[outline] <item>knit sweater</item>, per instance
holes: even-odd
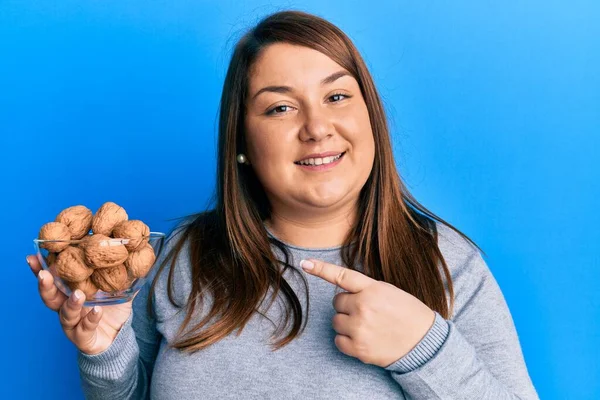
[[[78,360],[83,391],[89,399],[338,399],[475,399],[480,400],[539,399],[526,368],[514,323],[500,288],[477,249],[445,225],[438,224],[438,245],[451,273],[455,292],[453,315],[447,321],[436,312],[433,325],[419,343],[405,356],[385,368],[364,363],[339,351],[333,342],[336,334],[332,327],[332,317],[336,314],[331,301],[340,289],[322,279],[303,272],[299,265],[300,260],[312,258],[342,266],[341,248],[311,249],[285,244],[292,257],[290,261],[308,281],[310,304],[306,328],[301,335],[279,350],[272,350],[274,324],[257,313],[239,334],[234,333],[201,351],[189,353],[171,348],[187,310],[173,306],[167,296],[167,270],[160,275],[154,293],[155,318],[150,318],[146,311],[147,297],[152,275],[134,301],[132,313],[109,348],[97,355],[78,354]],[[173,285],[176,303],[185,304],[191,290],[191,266],[189,260],[189,248],[186,244],[178,257],[175,267]],[[297,273],[286,272],[284,276],[303,304],[303,285]],[[278,322],[285,308],[281,302],[275,302],[264,312],[273,321]],[[191,322],[196,322],[208,312],[211,302],[207,299]],[[276,255],[283,255],[274,248]]]

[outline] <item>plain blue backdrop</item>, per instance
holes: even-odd
[[[115,1],[0,1],[0,161],[4,242],[1,286],[2,304],[0,398],[81,399],[75,349],[62,334],[56,315],[44,308],[38,296],[36,282],[24,261],[40,226],[68,206],[82,203],[95,210],[105,200],[122,204],[133,218],[145,220],[155,230],[169,230],[174,218],[203,209],[214,184],[217,105],[231,48],[244,30],[270,12],[292,7],[319,14],[341,27],[355,42],[367,61],[388,110],[399,170],[418,200],[473,238],[488,254],[487,262],[501,286],[514,318],[531,376],[542,399],[591,399],[600,397],[599,344],[600,340],[598,226],[600,115],[600,6],[594,1],[548,1],[506,2],[478,1],[346,1],[342,3],[319,1]]]

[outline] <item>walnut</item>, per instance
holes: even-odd
[[[52,274],[53,277],[57,277],[58,275],[57,271],[56,270],[56,264],[54,261],[54,263],[49,265],[48,267],[48,271]]]
[[[98,287],[94,284],[90,278],[88,278],[83,281],[79,282],[65,282],[73,292],[78,289],[82,291],[86,296],[86,300],[92,300],[94,296],[98,291]]]
[[[47,256],[45,258],[46,264],[50,269],[50,266],[54,264],[56,262],[57,254],[58,253],[53,253],[49,252]]]
[[[137,220],[129,220],[118,223],[114,228],[112,233],[114,238],[124,238],[129,239],[127,243],[124,243],[125,247],[130,251],[135,251],[141,248],[143,243],[148,243],[150,232],[149,227],[141,221]]]
[[[85,236],[78,241],[73,244],[75,244],[80,248],[85,249],[86,242],[87,244],[93,236],[96,236],[92,234],[88,234],[90,235]]]
[[[78,247],[70,246],[58,254],[56,261],[56,271],[60,278],[66,281],[73,282],[80,282],[85,280],[93,273],[93,269],[87,266],[84,259],[84,251]]]
[[[80,239],[87,235],[92,226],[93,215],[91,210],[86,207],[81,205],[70,207],[64,210],[57,216],[55,221],[63,223],[68,226],[71,232],[71,239],[76,240]]]
[[[120,206],[112,202],[106,202],[101,206],[93,217],[92,228],[94,234],[100,234],[110,236],[115,225],[123,221],[128,220],[128,216],[125,210]]]
[[[109,268],[96,269],[91,276],[91,281],[101,290],[106,292],[119,291],[127,289],[131,283],[129,279],[126,267],[122,264],[115,267]]]
[[[125,265],[129,272],[131,277],[136,278],[144,277],[149,271],[153,265],[156,258],[155,253],[153,247],[149,243],[145,243],[139,250],[131,253],[125,262]]]
[[[79,246],[84,249],[85,260],[93,269],[102,268],[111,268],[123,263],[128,257],[128,252],[121,240],[113,239],[101,234],[96,234],[87,237]]]
[[[42,226],[39,233],[39,239],[44,240],[60,240],[64,242],[46,242],[40,243],[40,247],[48,249],[51,252],[57,253],[63,250],[70,245],[67,241],[71,239],[71,232],[66,224],[58,222],[51,222]]]

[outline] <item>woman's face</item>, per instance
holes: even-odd
[[[307,47],[277,43],[266,47],[251,69],[245,122],[247,149],[246,154],[271,203],[274,211],[313,212],[355,205],[361,189],[369,177],[374,159],[374,140],[367,108],[357,81],[343,68],[324,54]]]

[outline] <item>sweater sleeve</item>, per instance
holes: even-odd
[[[474,251],[457,269],[453,281],[455,289],[455,311],[453,320],[447,321],[437,314],[433,325],[419,344],[406,355],[386,368],[394,379],[412,399],[433,399],[530,400],[539,398],[531,381],[525,364],[517,334],[511,315],[499,286],[478,251]]]
[[[111,346],[101,353],[94,355],[88,355],[81,352],[78,353],[78,362],[83,392],[86,399],[149,399],[149,386],[153,368],[160,342],[160,335],[157,331],[154,319],[149,317],[146,310],[148,291],[152,279],[148,279],[133,301],[133,312],[120,330]]]

